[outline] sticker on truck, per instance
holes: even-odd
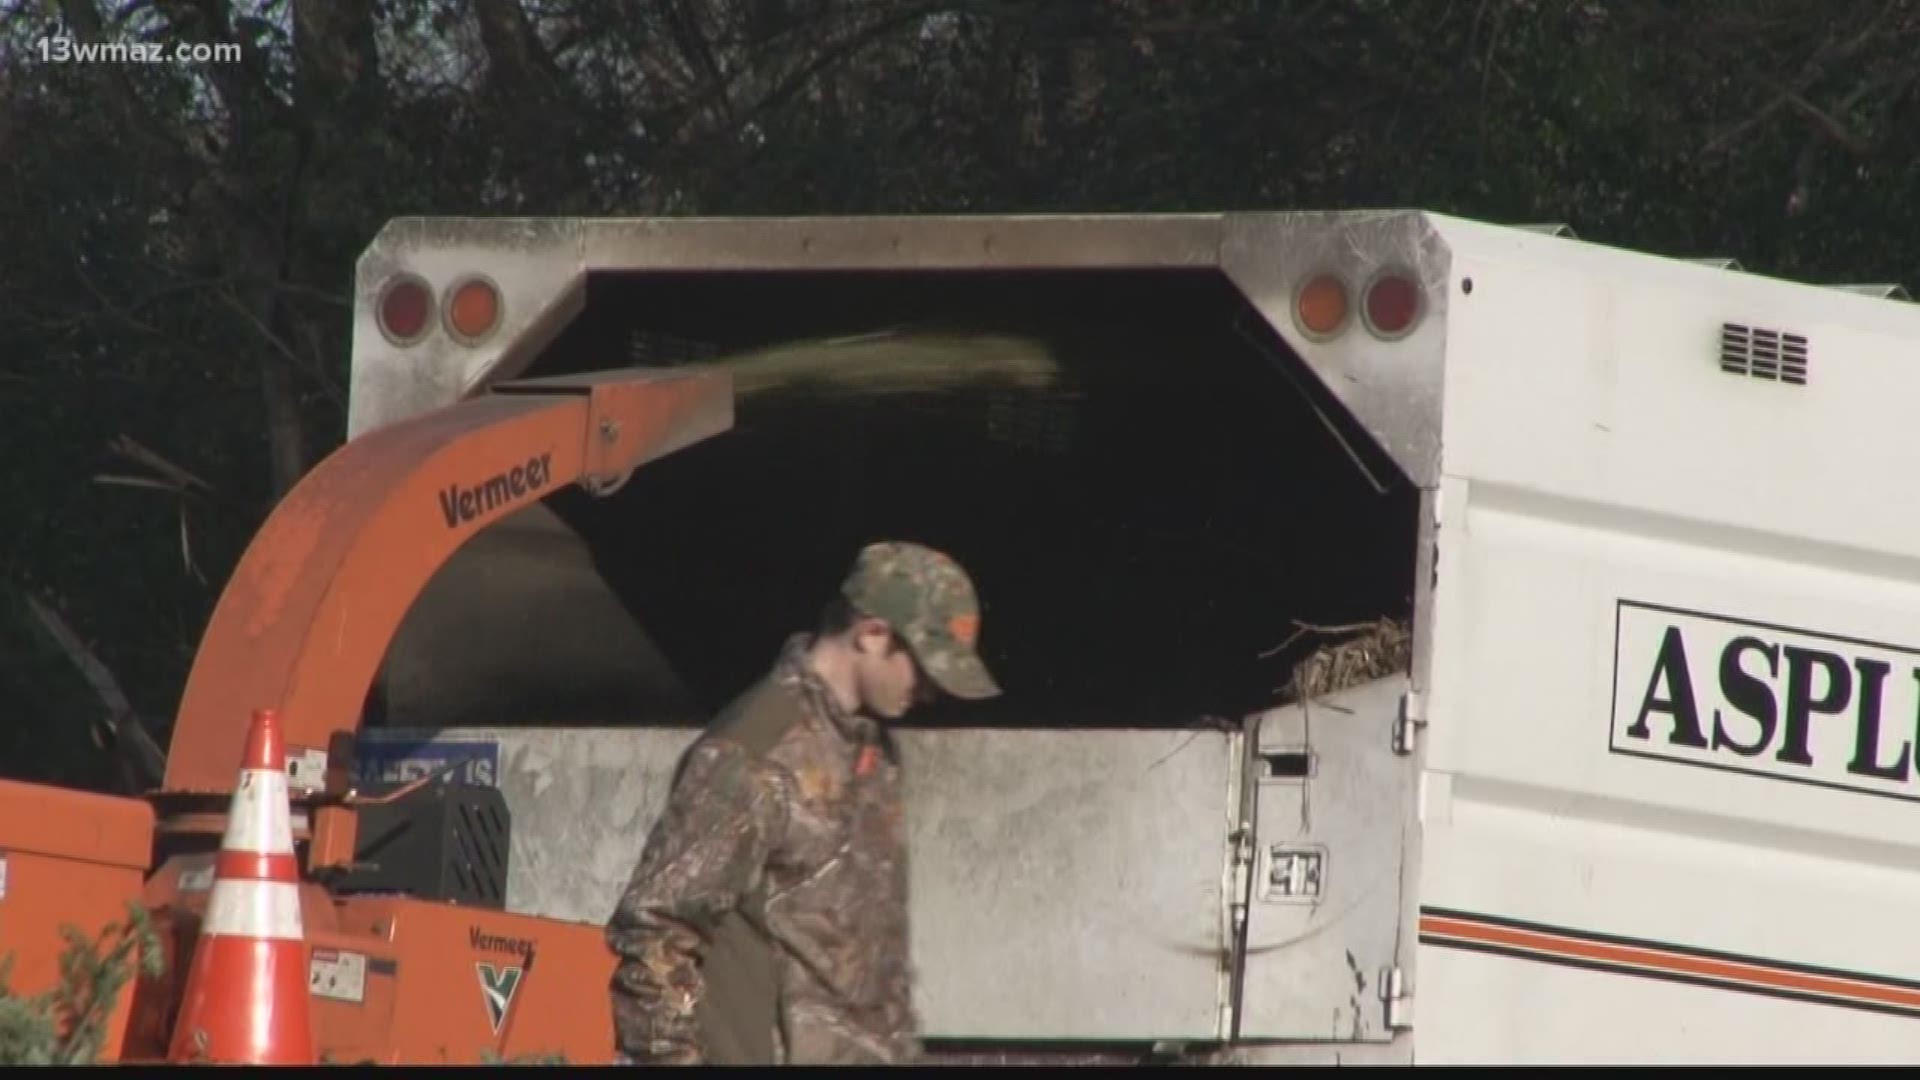
[[[316,948],[311,954],[309,988],[312,995],[356,1004],[364,1002],[368,959],[365,954],[340,950]]]
[[[472,741],[442,742],[422,739],[416,736],[400,739],[382,739],[363,735],[356,750],[356,779],[361,784],[384,783],[404,783],[438,774],[452,781],[487,786],[498,786],[499,744],[494,741]]]
[[[1617,604],[1611,752],[1885,797],[1920,800],[1914,739],[1920,716],[1920,649],[1621,599]]]
[[[297,791],[318,791],[324,789],[327,764],[327,752],[323,749],[295,746],[287,749],[287,772],[290,788]]]

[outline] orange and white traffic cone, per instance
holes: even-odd
[[[290,806],[283,737],[275,710],[258,710],[254,713],[204,916],[169,1053],[173,1062],[306,1065],[315,1064],[298,870],[293,851]]]

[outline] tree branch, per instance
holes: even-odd
[[[184,468],[173,463],[124,434],[119,434],[109,444],[109,449],[116,454],[160,474],[172,482],[174,490],[182,492],[195,488],[211,494],[215,489],[210,484]]]
[[[1775,97],[1755,113],[1707,141],[1702,148],[1702,154],[1712,154],[1720,152],[1731,146],[1733,142],[1749,131],[1763,123],[1775,113],[1787,104],[1787,94],[1782,94]]]
[[[1815,131],[1857,155],[1865,155],[1871,149],[1865,141],[1850,131],[1836,119],[1798,94],[1790,92],[1785,94],[1783,100],[1797,112],[1809,120]]]
[[[735,131],[740,126],[735,114],[731,90],[735,80],[722,71],[698,14],[677,0],[667,4],[665,15],[689,64],[703,70],[707,83],[715,91],[706,97],[717,104],[717,111],[724,126]]]
[[[151,788],[162,782],[165,770],[165,755],[133,709],[116,678],[52,607],[30,593],[23,592],[28,606],[51,638],[74,664],[108,710],[102,722],[112,738],[112,744],[124,763],[131,767],[138,784]]]
[[[307,374],[336,405],[345,405],[345,393],[325,370],[302,356],[267,325],[251,307],[231,288],[222,290],[223,299],[251,325],[262,339],[292,367]]]
[[[797,93],[821,73],[849,59],[871,45],[894,33],[907,24],[917,21],[939,7],[938,3],[919,4],[852,35],[847,40],[823,49],[813,60],[792,76],[763,96],[737,118],[736,126],[743,125],[776,108]]]

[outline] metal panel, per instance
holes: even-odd
[[[1433,215],[1432,220],[1450,251],[1456,286],[1447,327],[1445,407],[1446,474],[1489,488],[1559,501],[1604,530],[1658,523],[1688,530],[1720,529],[1846,549],[1847,561],[1882,555],[1910,560],[1920,549],[1911,500],[1886,497],[1920,468],[1920,443],[1908,437],[1911,392],[1918,383],[1911,344],[1920,334],[1920,307],[1754,274],[1734,274],[1602,245],[1567,242]],[[1816,360],[1818,392],[1726,378],[1718,366],[1720,333],[1729,322],[1804,335]],[[1467,278],[1475,284],[1470,296],[1458,291]]]
[[[1787,490],[1795,494],[1793,531],[1770,533],[1462,480],[1446,491],[1453,536],[1442,579],[1421,892],[1430,917],[1455,922],[1422,945],[1416,989],[1423,1061],[1892,1062],[1911,1055],[1912,1013],[1860,1011],[1907,999],[1885,987],[1920,973],[1920,941],[1904,930],[1920,897],[1913,802],[1804,782],[1847,773],[1865,717],[1887,717],[1869,764],[1898,758],[1911,737],[1915,703],[1910,661],[1920,589],[1914,561],[1815,542],[1805,534],[1835,525],[1803,507],[1825,494],[1766,470],[1738,492],[1750,513]],[[1812,662],[1797,693],[1816,702],[1840,695],[1816,654],[1842,655],[1856,678],[1878,660],[1891,668],[1880,696],[1806,708],[1814,756],[1806,767],[1783,758],[1790,675],[1787,648]],[[1835,489],[1853,489],[1843,478],[1899,471],[1893,430],[1865,424],[1806,463]],[[1620,749],[1680,751],[1676,713],[1654,711],[1650,741],[1611,736],[1681,686],[1708,748],[1691,761],[1649,759]],[[1693,478],[1701,514],[1720,495],[1709,467],[1760,445],[1716,426],[1722,441],[1666,461],[1668,474]],[[1741,988],[1675,986],[1704,953],[1737,959],[1753,980]],[[1788,1004],[1767,994],[1794,991],[1807,970],[1831,971],[1850,993],[1821,1004]],[[1555,937],[1553,950],[1491,957],[1477,952],[1518,922]],[[1761,728],[1735,694],[1756,678],[1775,721],[1761,753],[1743,753]],[[1627,964],[1616,951],[1591,964],[1594,939],[1643,943]],[[1781,657],[1777,668],[1726,646],[1748,637]],[[1866,358],[1850,353],[1828,368],[1831,388]],[[1665,475],[1641,477],[1626,495],[1664,485]],[[1909,528],[1888,534],[1885,543],[1913,545]],[[1677,651],[1655,666],[1670,629]],[[1619,1030],[1635,1032],[1633,1047],[1618,1046]]]
[[[1217,265],[1222,219],[1216,214],[1069,216],[1071,215],[769,218],[396,218],[368,245],[357,265],[348,436],[352,437],[519,376],[528,362],[583,309],[587,273],[649,271],[897,269],[901,270],[1203,268]],[[491,338],[472,347],[454,341],[436,325],[419,343],[403,348],[388,343],[377,327],[374,308],[381,286],[399,272],[418,274],[436,291],[474,270],[484,271],[502,291],[502,326]]]
[[[1865,284],[1844,284],[1829,286],[1838,290],[1881,299],[1892,299],[1911,302],[1913,298],[1908,290],[1900,283],[1869,283]]]
[[[1238,735],[1209,731],[1070,732],[905,730],[899,733],[907,772],[917,1006],[928,1038],[1068,1040],[1214,1039],[1223,1033],[1227,835],[1237,805]],[[507,905],[511,911],[596,924],[605,922],[662,807],[678,755],[695,735],[691,730],[472,728],[429,733],[377,729],[362,732],[363,759],[437,761],[448,756],[434,746],[497,747],[497,776],[514,818]]]
[[[1399,952],[1403,914],[1409,902],[1405,873],[1406,846],[1416,843],[1413,760],[1392,751],[1393,733],[1407,681],[1395,676],[1329,695],[1305,707],[1289,706],[1261,717],[1254,781],[1255,822],[1239,1032],[1242,1038],[1381,1042],[1394,1036],[1386,1024],[1386,974],[1405,960]]]
[[[531,357],[580,311],[586,274],[635,271],[1064,270],[1220,267],[1415,482],[1430,486],[1437,473],[1442,344],[1445,338],[1448,254],[1425,214],[1410,211],[1331,213],[580,219],[402,218],[391,222],[365,251],[359,264],[349,434],[355,435],[518,375]],[[492,339],[470,349],[436,331],[411,348],[393,348],[378,332],[372,310],[380,285],[396,272],[418,273],[436,287],[482,267],[502,289],[506,323]],[[1357,309],[1365,284],[1384,269],[1410,272],[1424,289],[1425,315],[1406,339],[1382,343],[1354,324],[1332,341],[1316,341],[1300,333],[1293,320],[1293,291],[1311,271],[1341,272]]]
[[[585,301],[578,221],[570,218],[520,219],[403,218],[392,221],[363,253],[357,265],[347,432],[349,438],[477,393],[493,383],[516,377],[534,356],[580,311]],[[379,331],[375,308],[381,288],[394,274],[411,273],[421,276],[438,295],[456,280],[480,270],[501,290],[501,326],[488,340],[472,346],[453,341],[436,318],[422,341],[407,347],[395,347]]]
[[[1210,1039],[1222,1035],[1225,879],[1230,823],[1236,815],[1236,736],[1210,731],[928,731],[904,733],[913,867],[914,954],[923,1022],[930,1036],[954,1038],[1109,1039]]]
[[[1428,488],[1438,481],[1440,450],[1440,404],[1444,368],[1450,263],[1449,251],[1422,212],[1349,212],[1228,215],[1220,256],[1222,269],[1347,411],[1362,424],[1413,483]],[[1388,270],[1408,275],[1420,285],[1424,313],[1409,335],[1384,343],[1360,327],[1357,313],[1350,318],[1346,329],[1328,340],[1317,340],[1302,332],[1294,317],[1296,288],[1320,272],[1333,272],[1345,282],[1350,305],[1362,307],[1366,284]]]
[[[1217,264],[1222,218],[1209,214],[1094,216],[896,216],[678,219],[672,218],[593,219],[583,222],[583,257],[589,271],[676,270],[863,270],[1102,269],[1126,267],[1210,267]]]

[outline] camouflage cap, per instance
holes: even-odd
[[[975,650],[981,620],[975,590],[966,572],[949,556],[921,545],[903,542],[880,542],[863,547],[841,589],[848,602],[863,614],[885,621],[906,642],[929,677],[944,691],[960,698],[974,700],[994,697],[1002,692]]]

